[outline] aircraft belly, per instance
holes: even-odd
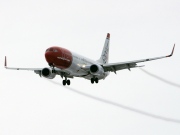
[[[83,70],[84,69],[81,69],[80,65],[82,65],[82,63],[79,63],[81,62],[75,59],[74,58],[70,67],[66,69],[66,71],[71,72],[69,73],[75,76],[83,76],[88,74],[88,72]]]

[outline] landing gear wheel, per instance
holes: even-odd
[[[63,80],[62,82],[65,87],[66,84],[66,80]]]
[[[93,85],[94,81],[94,78],[91,78],[91,82]]]
[[[67,85],[70,85],[70,80],[68,80],[66,81]]]
[[[98,83],[99,79],[98,81],[98,78],[95,78],[95,82]]]

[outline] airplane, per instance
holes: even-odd
[[[107,34],[104,45],[101,55],[99,59],[95,61],[68,50],[64,48],[56,46],[49,47],[45,52],[45,58],[49,66],[50,67],[40,68],[22,68],[8,67],[7,64],[7,59],[5,55],[5,61],[4,65],[6,69],[19,70],[29,70],[33,71],[41,77],[43,76],[44,77],[49,79],[53,79],[56,75],[59,75],[63,78],[61,79],[65,78],[62,82],[63,85],[70,85],[70,80],[67,78],[81,77],[90,80],[92,84],[97,83],[100,81],[98,80],[104,79],[111,73],[109,72],[114,72],[116,75],[116,71],[126,69],[130,70],[132,68],[140,67],[142,66],[137,66],[137,62],[138,63],[155,60],[170,57],[173,55],[175,44],[174,45],[171,54],[169,55],[158,57],[144,59],[131,61],[122,62],[114,63],[109,63],[109,53],[110,39],[110,35],[108,32]]]

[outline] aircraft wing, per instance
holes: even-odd
[[[43,68],[24,68],[10,67],[7,66],[7,59],[5,55],[5,59],[4,66],[6,69],[15,70],[25,70],[34,71],[37,75],[38,73],[40,77],[41,75],[41,71],[42,73]],[[62,69],[56,68],[54,68],[56,74],[61,75],[62,78],[64,75],[65,75],[70,78],[73,78],[73,76],[66,72],[61,70]]]
[[[4,66],[6,69],[17,70],[27,70],[36,71],[37,70],[38,71],[43,69],[41,68],[21,68],[11,67],[7,67],[7,59],[5,55],[5,59]]]
[[[111,63],[103,65],[102,65],[104,69],[105,72],[109,71],[117,73],[116,72],[116,71],[124,69],[129,69],[130,71],[130,68],[134,68],[139,67],[141,66],[137,66],[137,63],[149,61],[160,59],[170,57],[172,56],[174,51],[175,45],[176,44],[174,44],[171,54],[166,56],[157,57],[144,59],[131,61],[116,63]]]

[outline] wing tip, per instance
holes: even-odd
[[[7,67],[7,59],[5,55],[5,58],[4,67]]]
[[[110,39],[110,33],[107,33],[107,38]]]
[[[175,44],[174,44],[171,54],[166,56],[167,57],[171,57],[173,55],[175,47]]]

